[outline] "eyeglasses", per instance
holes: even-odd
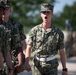
[[[45,14],[45,13],[49,14],[51,12],[49,11],[41,11],[41,13]]]

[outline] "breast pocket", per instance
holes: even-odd
[[[37,33],[36,38],[37,43],[38,43],[42,41],[42,37],[41,33]]]
[[[55,45],[57,45],[58,41],[57,37],[53,37],[52,43]]]
[[[39,33],[37,33],[36,38],[36,48],[40,48],[42,44],[42,35]]]

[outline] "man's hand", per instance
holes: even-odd
[[[18,73],[22,72],[22,65],[17,64],[16,66],[15,64],[14,71],[14,72]]]

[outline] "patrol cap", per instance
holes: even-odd
[[[5,7],[5,3],[1,0],[0,1],[0,7],[6,8]]]
[[[7,8],[11,7],[11,1],[10,0],[6,0],[5,5],[6,9]]]
[[[43,3],[41,6],[41,11],[49,11],[53,12],[53,8],[54,6],[52,4],[48,3]]]

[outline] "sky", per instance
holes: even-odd
[[[57,12],[62,12],[65,5],[69,5],[69,6],[73,5],[74,2],[76,2],[76,0],[55,0],[57,1],[54,6],[54,14],[59,13]]]

